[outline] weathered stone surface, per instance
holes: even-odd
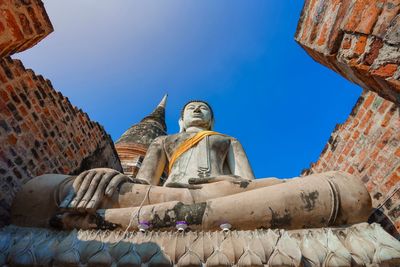
[[[19,52],[21,52],[35,45],[53,31],[53,28],[51,23],[44,8],[42,1],[38,0],[2,0],[0,3],[0,58]]]
[[[396,0],[307,0],[304,5],[295,38],[311,57],[320,63],[330,68],[365,89],[371,90],[383,97],[393,102],[400,103],[400,85],[397,71],[399,64],[399,16],[400,2]]]
[[[4,228],[0,232],[0,264],[10,266],[136,266],[143,264],[150,266],[228,266],[325,266],[329,267],[344,266],[400,266],[400,243],[387,233],[377,224],[370,225],[365,223],[343,228],[325,228],[294,231],[274,230],[239,231],[221,232],[154,232],[150,231],[145,233],[135,232],[85,231],[59,232],[37,228],[23,228],[12,226]]]

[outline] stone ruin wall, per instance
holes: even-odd
[[[312,58],[366,89],[376,92],[381,96],[393,102],[400,103],[400,70],[399,66],[400,60],[400,36],[398,32],[400,25],[400,0],[305,0],[305,2],[296,33],[295,39],[307,52]]]
[[[20,52],[32,47],[53,31],[52,25],[44,8],[43,3],[39,0],[0,0],[0,58],[2,58],[15,53]]]
[[[49,81],[36,74],[31,70],[25,69],[21,61],[10,58],[11,54],[22,51],[31,47],[54,30],[40,1],[18,0],[0,1],[0,126],[0,226],[8,222],[10,208],[14,195],[21,185],[33,177],[46,173],[56,173],[75,174],[85,169],[96,167],[108,167],[121,170],[121,166],[111,138],[99,124],[90,120],[86,113],[72,105],[68,99],[54,89]]]
[[[302,12],[295,38],[308,54],[318,62],[330,68],[365,89],[346,122],[336,127],[317,162],[311,165],[310,169],[304,171],[302,175],[332,170],[342,170],[353,174],[360,178],[366,185],[372,197],[375,210],[371,217],[371,221],[376,221],[382,224],[387,231],[399,237],[398,232],[400,228],[400,120],[399,116],[400,92],[400,84],[399,80],[400,72],[400,39],[398,35],[400,24],[400,0],[306,0]]]

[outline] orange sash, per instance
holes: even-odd
[[[215,135],[224,135],[222,134],[217,132],[211,131],[202,131],[197,133],[197,134],[183,142],[175,151],[172,155],[169,164],[169,174],[171,171],[172,167],[175,162],[180,156],[191,148],[198,144],[201,140],[208,136]]]

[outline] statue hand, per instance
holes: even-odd
[[[85,171],[77,176],[73,183],[73,187],[72,198],[69,193],[60,206],[62,208],[68,208],[82,210],[93,210],[97,208],[105,196],[110,197],[114,194],[115,191],[121,183],[130,181],[132,179],[116,170],[105,168],[98,168]]]

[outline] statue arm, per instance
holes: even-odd
[[[246,154],[242,146],[239,141],[235,139],[231,139],[230,145],[227,157],[227,162],[232,174],[235,175],[239,176],[245,179],[251,180],[255,178],[254,175],[253,171],[251,167]]]
[[[159,137],[154,140],[151,144],[149,148],[141,165],[141,167],[136,177],[136,178],[141,179],[146,181],[152,185],[158,185],[160,181],[161,176],[165,168],[167,161],[167,159],[163,144],[164,137]]]

